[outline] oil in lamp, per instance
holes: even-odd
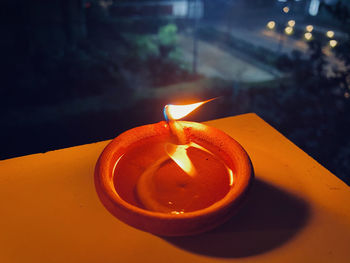
[[[187,105],[165,105],[164,112],[166,121],[134,128],[123,133],[111,141],[106,147],[100,156],[95,169],[95,184],[98,195],[104,206],[116,217],[122,221],[138,229],[162,236],[180,236],[197,234],[211,229],[223,223],[236,213],[246,195],[253,178],[253,169],[248,155],[239,143],[223,132],[215,128],[198,123],[179,120],[197,108],[210,100]]]

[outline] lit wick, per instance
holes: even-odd
[[[189,176],[193,177],[198,175],[192,162],[188,155],[187,151],[190,147],[194,147],[211,155],[215,156],[212,152],[193,142],[189,142],[187,138],[181,122],[175,121],[184,117],[202,105],[212,100],[211,99],[206,101],[185,105],[173,105],[169,104],[164,107],[164,116],[169,126],[170,131],[177,139],[176,144],[170,143],[166,143],[164,148],[166,155],[159,159],[144,171],[139,178],[136,188],[139,200],[144,206],[148,210],[168,213],[179,214],[184,212],[184,210],[180,211],[175,211],[172,207],[161,204],[154,198],[153,193],[155,192],[154,177],[157,171],[171,159],[174,162]],[[230,180],[229,185],[233,186],[233,174],[231,169],[223,162],[222,163],[226,168],[228,172]],[[169,204],[174,203],[169,200]]]
[[[178,144],[182,145],[186,144],[186,137],[183,128],[180,123],[176,121],[186,116],[202,105],[215,99],[215,98],[196,103],[184,105],[175,105],[169,104],[165,106],[163,112],[165,119],[167,122],[169,126],[171,133],[175,135],[176,136],[178,140]]]
[[[196,173],[195,169],[190,159],[187,154],[187,149],[192,146],[199,148],[191,142],[187,142],[186,134],[180,122],[176,121],[186,116],[202,105],[214,99],[210,99],[208,100],[196,103],[184,105],[175,105],[169,104],[165,106],[163,111],[165,119],[169,126],[171,133],[176,136],[177,140],[177,145],[170,143],[166,144],[165,150],[170,158],[184,171],[189,175],[192,176]]]

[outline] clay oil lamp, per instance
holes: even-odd
[[[95,172],[95,185],[99,198],[108,211],[120,220],[133,227],[161,236],[180,236],[197,234],[214,228],[227,220],[236,213],[246,195],[253,178],[253,171],[248,154],[237,141],[218,129],[194,122],[177,121],[208,101],[185,105],[168,105],[163,109],[166,121],[134,128],[123,133],[111,141],[102,152],[96,165]]]

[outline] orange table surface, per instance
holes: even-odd
[[[97,262],[105,263],[128,262],[306,262],[350,262],[350,188],[255,114],[246,114],[207,122],[207,125],[219,128],[240,142],[250,155],[255,171],[256,179],[248,200],[237,215],[224,225],[210,232],[193,237],[163,238],[129,227],[111,215],[102,205],[95,192],[93,177],[94,167],[98,157],[108,141],[79,146],[40,154],[36,154],[2,161],[0,163],[0,263],[59,262]]]

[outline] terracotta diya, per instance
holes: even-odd
[[[116,217],[130,226],[161,236],[176,236],[191,235],[210,230],[223,223],[236,213],[245,197],[253,179],[253,169],[248,155],[239,143],[220,130],[199,123],[183,121],[176,121],[208,101],[185,105],[167,105],[164,110],[166,121],[134,128],[123,133],[110,142],[100,156],[95,169],[95,184],[98,195],[104,206]]]

